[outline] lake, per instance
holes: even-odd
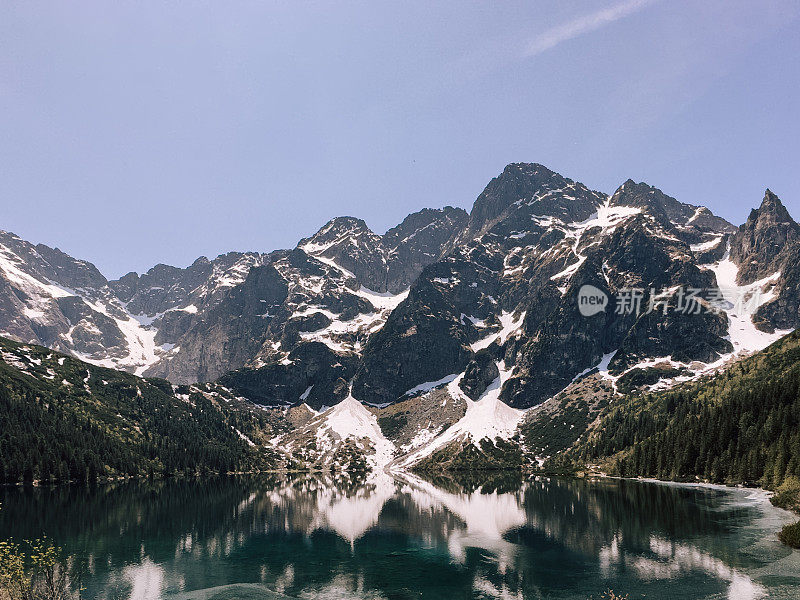
[[[763,491],[603,479],[595,481],[541,477],[529,480],[506,474],[433,478],[380,475],[359,479],[323,477],[233,477],[151,482],[128,482],[114,485],[0,489],[0,538],[29,539],[46,534],[70,555],[70,569],[82,575],[84,598],[207,600],[307,598],[330,599],[585,599],[611,589],[635,599],[705,599],[800,598],[800,552],[792,552],[777,541],[776,532],[795,517],[771,506]]]

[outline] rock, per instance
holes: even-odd
[[[466,395],[473,400],[477,400],[483,393],[490,383],[499,377],[500,373],[493,357],[491,353],[487,351],[482,351],[477,353],[467,366],[459,386]]]

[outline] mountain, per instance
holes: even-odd
[[[765,300],[758,310],[755,319],[759,329],[766,331],[777,329],[795,329],[800,321],[800,234],[800,226],[791,217],[779,198],[767,189],[761,206],[751,212],[745,224],[741,226],[731,240],[730,259],[740,267],[736,283],[754,286],[767,285]]]
[[[466,212],[448,207],[440,210],[424,210],[409,216],[400,225],[381,236],[373,233],[362,220],[346,217],[333,219],[311,237],[301,240],[294,250],[273,253],[249,270],[240,282],[226,291],[218,301],[197,311],[180,334],[170,341],[176,345],[170,355],[151,367],[146,373],[182,382],[213,380],[234,369],[266,367],[279,373],[279,379],[301,382],[264,401],[273,404],[293,404],[308,386],[305,382],[318,372],[319,361],[324,361],[328,369],[335,370],[341,353],[347,363],[358,358],[369,336],[382,326],[389,314],[405,297],[404,290],[424,266],[438,258],[453,229],[466,220]],[[308,401],[315,406],[330,404],[343,398],[341,390],[331,397],[334,388],[318,386]],[[344,368],[344,380],[352,377],[352,369]],[[328,349],[304,346],[319,342]]]
[[[159,348],[154,340],[155,332],[147,328],[142,320],[131,314],[117,297],[106,279],[90,263],[72,258],[60,251],[40,244],[35,246],[8,232],[0,232],[0,334],[25,342],[41,344],[107,366],[141,372],[167,352],[166,348]]]
[[[390,402],[415,385],[464,371],[476,351],[488,346],[499,336],[499,356],[513,371],[503,385],[502,399],[521,409],[536,404],[564,388],[576,374],[599,363],[609,352],[617,352],[616,363],[621,369],[647,357],[676,355],[680,360],[712,362],[732,350],[726,339],[726,319],[717,313],[656,319],[651,315],[617,315],[611,310],[589,319],[581,317],[574,299],[581,286],[591,283],[612,297],[625,288],[665,290],[679,286],[706,289],[714,286],[714,274],[699,267],[694,248],[718,241],[734,230],[733,226],[697,207],[682,204],[649,186],[627,182],[607,198],[538,165],[510,165],[476,200],[467,230],[478,234],[466,243],[462,234],[457,245],[443,259],[427,267],[412,286],[405,302],[391,315],[383,329],[370,339],[353,386],[355,397],[376,404]],[[646,307],[649,294],[641,300]]]
[[[0,334],[27,344],[40,344],[97,365],[222,393],[263,410],[284,428],[272,438],[282,463],[317,468],[465,468],[472,464],[506,467],[541,462],[573,447],[599,415],[619,398],[699,380],[765,348],[797,327],[800,313],[800,228],[775,194],[768,190],[760,207],[738,228],[700,206],[685,204],[650,185],[627,180],[609,196],[537,164],[513,163],[491,180],[468,212],[457,208],[423,209],[380,236],[355,217],[335,217],[292,249],[201,257],[186,269],[162,265],[109,282],[92,265],[45,246],[35,246],[9,233],[0,233]]]

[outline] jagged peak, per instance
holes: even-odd
[[[623,194],[627,194],[639,192],[640,193],[649,193],[653,195],[666,195],[663,191],[645,182],[637,182],[630,178],[628,178],[617,188],[611,196],[612,200],[619,197]]]
[[[772,192],[768,187],[761,204],[758,209],[753,209],[748,218],[748,223],[753,223],[757,221],[764,221],[774,223],[788,223],[796,226],[797,224],[792,218],[790,214],[778,196]]]
[[[546,166],[540,163],[514,162],[506,165],[502,173],[508,173],[518,171],[526,173],[540,173],[560,176],[559,174]]]
[[[439,208],[431,208],[427,207],[420,210],[412,214],[446,214],[444,213],[453,214],[462,214],[466,215],[468,214],[466,210],[460,207],[456,207],[449,205]]]
[[[339,216],[331,219],[316,232],[311,236],[303,240],[297,245],[301,246],[309,242],[322,240],[340,236],[344,234],[354,234],[361,233],[374,234],[363,219],[350,216]]]
[[[339,216],[331,219],[321,230],[328,229],[361,229],[371,231],[364,220],[356,217],[348,216]]]
[[[497,184],[507,180],[518,180],[521,178],[531,184],[538,186],[548,186],[551,184],[564,185],[577,184],[574,180],[566,177],[542,164],[538,163],[515,162],[507,164],[501,174],[491,180],[485,191],[489,189],[493,184]]]
[[[677,205],[681,205],[678,201],[668,196],[662,190],[643,182],[636,182],[629,178],[610,196],[609,203],[612,206],[626,206],[645,209],[652,214],[654,213],[661,217],[667,218],[666,204]]]
[[[380,241],[380,237],[371,230],[363,219],[347,216],[340,216],[330,220],[311,236],[299,241],[297,247],[305,252],[315,254],[337,245],[342,239],[353,239],[365,236]]]
[[[581,204],[598,204],[602,195],[596,192],[592,192],[584,185],[567,178],[539,163],[510,163],[504,168],[503,172],[491,180],[474,202],[467,227],[455,242],[472,239],[491,226],[509,210],[513,210],[513,206],[533,206],[543,200],[549,204],[541,207],[541,214],[548,215],[555,211],[560,218],[567,213],[571,213]],[[570,215],[579,220],[587,217],[595,206],[587,206],[585,210],[576,209],[582,214]],[[571,197],[558,199],[552,195],[560,191]],[[583,201],[575,202],[575,197]]]
[[[444,223],[455,224],[457,228],[463,226],[467,221],[469,217],[468,213],[463,209],[450,206],[446,206],[442,208],[424,208],[406,216],[401,223],[386,231],[382,238],[385,242],[391,246],[398,242],[397,237],[404,236],[413,235],[412,232],[421,230],[438,221]]]
[[[652,215],[663,219],[664,217],[674,225],[681,227],[692,225],[720,232],[734,231],[735,227],[724,219],[716,215],[707,207],[684,203],[667,194],[660,189],[645,182],[636,182],[629,178],[612,194],[608,203],[613,206],[628,206],[642,208]]]
[[[18,235],[13,232],[6,230],[0,230],[0,238],[5,237],[15,240],[23,241],[22,240]]]

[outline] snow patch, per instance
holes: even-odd
[[[498,438],[508,440],[513,436],[525,412],[510,407],[499,399],[503,383],[511,376],[511,370],[506,370],[503,362],[497,363],[500,374],[487,388],[477,401],[473,401],[463,393],[458,385],[463,377],[463,372],[447,386],[448,391],[453,398],[461,398],[467,405],[466,413],[462,418],[429,443],[399,462],[401,467],[408,467],[452,442],[467,441],[477,446],[481,440],[487,438],[492,441]]]
[[[374,454],[367,456],[367,460],[375,470],[383,470],[392,459],[395,449],[394,444],[385,437],[378,424],[376,417],[350,394],[343,401],[331,408],[321,415],[322,420],[316,432],[319,448],[327,446],[325,438],[331,432],[343,440],[350,438],[361,439],[366,438],[371,442],[375,450]]]
[[[729,339],[734,347],[734,355],[759,351],[791,332],[791,330],[785,330],[769,333],[758,330],[753,323],[751,315],[761,306],[774,298],[773,284],[777,281],[781,274],[777,273],[756,282],[743,286],[737,284],[738,266],[729,258],[730,247],[720,262],[708,267],[716,276],[717,284],[726,304],[723,308],[728,318],[729,330]]]
[[[519,333],[521,327],[526,314],[523,310],[515,319],[514,313],[503,311],[499,317],[501,328],[499,332],[491,334],[472,344],[471,345],[472,350],[476,352],[489,346],[497,339],[499,344],[505,343],[508,338]]]
[[[455,374],[448,375],[439,380],[421,383],[405,392],[404,396],[414,396],[422,393],[426,393],[438,387],[451,382],[459,375]]]

